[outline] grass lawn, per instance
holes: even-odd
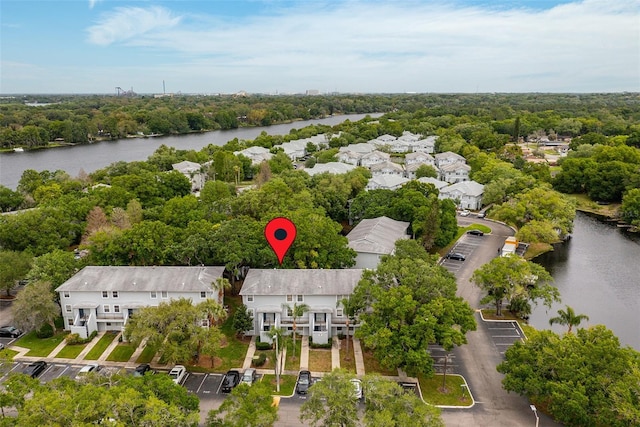
[[[347,354],[347,342],[346,338],[340,341],[340,367],[352,373],[356,373],[355,358],[353,350],[353,344],[351,336],[349,339],[349,351]]]
[[[88,344],[80,344],[76,345],[67,345],[60,350],[54,357],[59,358],[65,358],[72,359],[76,358],[87,345]]]
[[[84,358],[86,360],[97,360],[116,337],[117,333],[113,331],[107,331],[100,339]]]
[[[519,320],[521,319],[515,316],[509,311],[503,307],[502,312],[502,316],[496,316],[496,312],[495,308],[489,309],[481,309],[484,320]]]
[[[273,350],[256,350],[254,356],[258,356],[263,353],[266,354],[266,361],[263,365],[258,368],[260,369],[275,369],[275,362],[274,357],[275,351]]]
[[[242,340],[237,339],[235,336],[229,337],[227,335],[227,342],[226,346],[220,349],[217,355],[216,359],[219,359],[213,370],[219,372],[225,372],[230,369],[242,367],[248,348],[250,342],[249,338]]]
[[[327,372],[331,372],[332,368],[332,357],[331,350],[327,349],[315,349],[309,348],[309,370],[312,371]]]
[[[9,349],[4,349],[0,351],[0,360],[7,359],[12,360],[18,353],[19,352]]]
[[[272,385],[272,394],[283,396],[290,396],[293,394],[295,386],[298,377],[291,375],[280,375],[280,392],[276,392],[276,380],[275,375],[271,374],[264,374],[262,380],[263,382],[267,382]]]
[[[296,353],[294,358],[293,347],[293,341],[288,339],[287,348],[287,354],[285,364],[285,369],[288,370],[296,370],[296,371],[300,369],[301,344],[301,338],[296,338]]]
[[[14,345],[30,349],[26,356],[43,357],[47,356],[61,343],[68,333],[67,331],[59,332],[52,337],[42,339],[37,337],[35,330],[26,334],[17,340]]]
[[[459,406],[467,406],[471,404],[471,399],[466,388],[461,386],[465,384],[462,376],[452,375],[446,375],[446,391],[442,392],[443,379],[443,375],[436,375],[431,378],[427,378],[419,377],[419,382],[424,402],[434,405]]]
[[[109,355],[106,360],[111,361],[124,362],[128,362],[131,357],[135,351],[137,347],[129,343],[119,343]]]
[[[527,249],[524,255],[525,259],[530,260],[542,254],[553,250],[552,244],[536,242],[538,243],[531,243]]]
[[[147,345],[136,360],[136,363],[142,364],[143,363],[150,363],[157,352],[156,348],[149,345]]]
[[[398,374],[397,370],[391,370],[383,368],[379,363],[374,357],[372,352],[363,350],[363,356],[365,368],[365,371],[367,374],[372,373],[377,373],[383,376],[397,376]]]

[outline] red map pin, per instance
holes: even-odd
[[[293,222],[286,218],[282,217],[278,217],[273,219],[266,225],[264,233],[266,239],[275,253],[280,264],[282,264],[285,255],[296,238],[297,230]]]

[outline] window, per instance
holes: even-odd
[[[304,296],[302,295],[297,295],[296,298],[297,302],[303,302],[304,300]]]
[[[68,318],[67,321],[69,326],[73,326],[74,322],[73,318]]]
[[[157,293],[155,291],[151,291],[150,293],[150,297],[153,299],[156,299],[157,297]]]
[[[206,297],[206,293],[205,291],[201,291],[200,293],[200,297],[201,299],[205,299]]]
[[[292,317],[293,316],[293,312],[291,308],[288,308],[287,311],[287,315],[288,317]]]
[[[72,306],[70,304],[66,304],[65,306],[65,310],[67,313],[71,313],[72,311]]]
[[[286,295],[286,301],[289,302],[293,302],[293,295]]]
[[[118,291],[113,291],[112,293],[112,297],[114,298],[118,298],[119,294],[118,296]]]
[[[254,300],[254,295],[247,295],[247,302],[253,302]]]
[[[63,295],[65,298],[69,298],[70,297],[70,293],[68,291],[64,291],[63,294]]]
[[[103,312],[105,313],[109,313],[110,311],[110,305],[103,305]]]
[[[104,298],[108,298],[108,291],[102,291],[102,297]]]
[[[339,308],[340,309],[337,309],[336,313],[337,317],[343,317],[343,309]]]
[[[168,297],[168,292],[166,291],[161,291],[161,298],[163,299],[167,299]]]
[[[120,313],[120,305],[114,305],[113,308],[114,313]]]

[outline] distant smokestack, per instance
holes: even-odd
[[[165,83],[164,79],[163,82],[163,94],[166,94]]]

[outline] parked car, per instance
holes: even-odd
[[[485,212],[481,212],[477,214],[477,218],[485,218]]]
[[[306,370],[301,370],[299,374],[296,386],[296,390],[297,394],[301,394],[302,395],[307,394],[309,386],[311,385],[311,375],[310,371]]]
[[[181,384],[185,378],[185,377],[187,373],[186,368],[182,365],[176,365],[169,371],[169,375],[176,384]]]
[[[480,230],[477,229],[467,230],[466,234],[478,236],[483,236],[484,234],[485,233]]]
[[[245,370],[245,371],[242,378],[242,382],[251,385],[257,380],[257,373],[255,369],[253,368],[249,368]]]
[[[0,337],[7,337],[16,338],[20,336],[23,332],[13,326],[4,326],[0,327]]]
[[[240,383],[241,377],[240,372],[236,370],[229,370],[225,375],[222,385],[221,390],[223,392],[229,392]]]
[[[153,371],[150,366],[149,364],[141,364],[136,367],[132,375],[138,377],[143,376],[147,373],[153,373]]]
[[[38,377],[46,368],[47,364],[45,361],[37,361],[29,364],[24,368],[22,372],[34,378]]]
[[[465,260],[465,256],[463,254],[455,252],[451,252],[446,255],[446,258],[454,260],[464,261]]]
[[[355,378],[350,380],[354,387],[354,396],[356,400],[362,399],[363,395],[362,387],[362,383],[360,379]]]
[[[80,380],[87,375],[92,372],[97,372],[101,370],[101,366],[99,364],[93,363],[92,364],[84,365],[86,366],[82,367],[78,373],[75,378],[76,380]]]
[[[465,209],[465,210],[460,211],[459,213],[461,216],[465,216],[465,217],[470,215],[470,211]]]

